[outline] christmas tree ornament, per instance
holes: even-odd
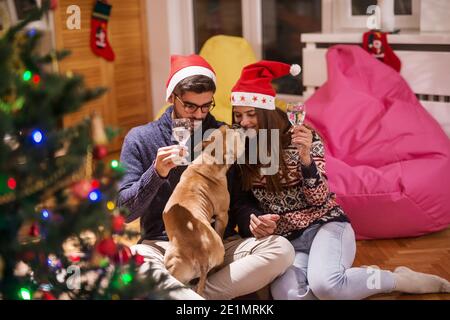
[[[39,225],[35,222],[34,221],[30,227],[28,235],[32,237],[39,237],[40,235],[40,230]]]
[[[91,125],[92,139],[95,145],[105,145],[109,142],[106,135],[102,118],[98,113],[94,113],[91,118]]]
[[[119,245],[119,247],[114,257],[114,262],[121,265],[127,264],[130,260],[132,256],[132,252],[131,252],[130,248],[124,245]]]
[[[90,180],[89,180],[84,179],[79,181],[72,185],[71,190],[74,195],[79,199],[82,200],[87,199],[92,190],[92,185]]]
[[[134,257],[135,264],[138,266],[140,266],[145,262],[145,258],[141,255],[139,254],[135,254]]]
[[[96,248],[99,253],[112,259],[114,259],[116,254],[118,251],[117,245],[116,244],[112,238],[105,238],[98,243],[97,248]]]
[[[96,145],[93,150],[93,153],[94,159],[99,160],[101,160],[105,158],[108,154],[108,150],[106,146],[104,145]]]
[[[114,61],[115,55],[110,44],[108,40],[108,22],[111,11],[112,6],[102,1],[97,0],[95,4],[92,15],[91,20],[91,37],[90,44],[92,51],[95,55],[99,56],[109,61]]]
[[[31,271],[31,269],[29,265],[22,261],[19,261],[16,265],[14,271],[14,275],[17,277],[24,277],[28,275]]]
[[[9,147],[11,151],[13,151],[17,150],[20,146],[20,144],[17,138],[18,137],[13,136],[9,134],[5,134],[3,140],[4,144],[8,146]]]
[[[115,233],[119,233],[120,234],[124,232],[125,226],[125,218],[121,215],[120,214],[112,217],[112,229]]]
[[[95,246],[95,244],[97,241],[97,237],[95,233],[93,231],[89,230],[85,230],[80,233],[80,239],[82,240],[83,244],[91,247]]]

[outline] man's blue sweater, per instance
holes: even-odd
[[[161,178],[156,171],[154,165],[158,149],[162,147],[173,145],[172,134],[172,114],[173,108],[169,107],[159,120],[132,129],[125,138],[121,153],[120,160],[127,170],[119,186],[118,205],[129,209],[130,214],[127,218],[128,223],[140,217],[141,231],[141,240],[168,240],[163,224],[162,215],[165,206],[186,167],[187,166],[178,166],[171,170],[167,178]],[[239,186],[235,178],[235,169],[233,166],[228,173],[228,183],[231,196],[231,208],[229,214],[229,223],[224,237],[234,234],[234,227],[238,224],[239,232],[242,236],[251,236],[249,229],[249,217],[251,213],[260,214],[256,200],[250,192],[243,192],[239,190]],[[202,125],[203,134],[206,130],[217,128],[223,124],[217,121],[212,115],[208,114]]]

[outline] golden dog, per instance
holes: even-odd
[[[241,130],[234,130],[225,125],[211,133],[211,141],[203,142],[204,149],[199,157],[194,160],[183,173],[180,180],[165,207],[163,214],[163,220],[170,243],[164,257],[164,262],[169,273],[181,282],[185,284],[198,277],[200,278],[198,284],[197,291],[201,296],[204,290],[207,274],[211,269],[222,264],[224,257],[224,246],[222,240],[224,232],[228,222],[228,212],[230,201],[230,196],[228,191],[226,174],[232,163],[245,151],[245,136]],[[214,156],[206,150],[211,147],[212,142],[215,142]],[[214,230],[211,225],[212,218],[215,218]],[[230,140],[234,143],[233,148],[229,145]]]

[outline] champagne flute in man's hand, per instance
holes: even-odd
[[[181,118],[177,119],[173,119],[172,122],[172,135],[175,140],[179,143],[180,147],[181,148],[185,148],[187,141],[188,141],[191,134],[191,128],[192,124],[190,119],[186,118]],[[185,165],[187,164],[187,160],[185,158],[181,158],[177,157],[175,163],[181,165]]]

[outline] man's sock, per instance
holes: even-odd
[[[431,293],[450,293],[450,282],[442,278],[435,275],[417,272],[414,271],[406,267],[401,266],[395,269],[393,274],[396,280],[396,288],[393,290],[408,293],[420,294]]]

